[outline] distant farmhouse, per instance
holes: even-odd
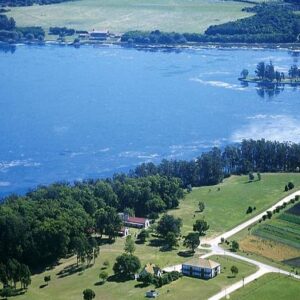
[[[197,258],[193,258],[187,262],[182,264],[182,274],[186,276],[190,276],[204,279],[208,279],[212,278],[216,276],[220,273],[221,268],[219,263],[213,261],[208,259]]]
[[[142,228],[146,229],[150,226],[150,222],[149,219],[145,218],[134,217],[130,217],[129,215],[124,213],[120,213],[119,215],[122,220],[123,220],[124,224],[124,226],[138,228]]]
[[[154,264],[150,263],[149,263],[145,265],[144,269],[140,272],[139,276],[142,277],[148,274],[150,274],[154,276],[160,277],[162,273],[162,271],[159,267]]]
[[[89,32],[89,39],[92,40],[106,40],[109,36],[110,35],[109,31],[105,30],[100,31],[96,30],[94,30]]]

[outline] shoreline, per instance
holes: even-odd
[[[66,42],[60,42],[52,40],[46,40],[42,42],[38,41],[21,41],[18,43],[9,43],[0,41],[0,47],[16,47],[20,45],[44,46],[48,45],[67,46],[72,46],[76,48],[80,48],[80,46],[118,46],[126,48],[139,49],[159,50],[162,49],[195,49],[199,48],[214,49],[242,49],[249,50],[247,49],[256,50],[282,50],[289,51],[300,52],[300,43],[234,43],[215,43],[201,42],[197,43],[175,44],[131,44],[123,42],[117,41],[81,41],[80,43]]]

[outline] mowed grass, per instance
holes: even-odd
[[[158,29],[164,31],[189,32],[203,32],[209,25],[218,24],[250,16],[251,14],[242,11],[243,7],[252,5],[231,1],[209,0],[154,0],[150,1],[146,0],[78,0],[72,2],[43,6],[37,6],[11,8],[10,16],[14,17],[19,26],[43,26],[47,31],[50,26],[66,26],[70,28],[87,30],[98,29],[107,29],[113,32],[125,32],[131,30],[151,30]]]
[[[290,300],[299,299],[300,291],[300,281],[296,279],[282,275],[276,274],[267,274],[255,281],[238,290],[230,295],[230,299],[235,300],[256,300],[261,299],[268,300],[283,299]]]
[[[233,176],[224,180],[224,182],[216,186],[196,188],[181,201],[179,208],[168,213],[183,219],[183,235],[192,230],[192,227],[195,221],[202,218],[206,220],[210,227],[207,233],[207,237],[215,236],[224,232],[249,219],[260,212],[267,209],[282,198],[289,194],[283,190],[288,181],[292,181],[295,185],[293,192],[300,188],[300,174],[283,173],[277,174],[267,173],[262,175],[262,181],[248,182],[248,176]],[[205,203],[205,210],[201,213],[197,212],[199,200]],[[251,214],[246,214],[247,206],[256,207],[256,210]]]
[[[98,276],[104,261],[109,259],[110,265],[107,270],[109,275],[113,275],[112,267],[116,258],[123,250],[123,239],[118,239],[116,244],[102,247],[100,257],[96,260],[95,265],[81,272],[60,278],[57,274],[66,267],[77,264],[75,257],[66,260],[62,260],[60,265],[51,270],[45,272],[32,277],[32,283],[25,294],[9,299],[32,300],[39,300],[43,299],[52,300],[64,300],[68,299],[77,300],[82,300],[82,291],[86,288],[90,288],[94,290],[96,294],[96,299],[118,300],[123,299],[134,300],[143,299],[146,291],[155,286],[140,287],[140,283],[134,280],[122,282],[116,282],[109,279],[105,284],[99,284]],[[219,262],[222,267],[222,273],[214,279],[208,281],[194,278],[184,277],[175,282],[158,289],[160,295],[160,299],[190,299],[198,297],[201,292],[201,299],[206,299],[211,296],[244,277],[256,272],[256,267],[252,265],[230,258],[213,256],[212,259]],[[166,252],[157,254],[155,250],[151,247],[142,245],[137,247],[136,254],[142,261],[144,265],[147,262],[163,263],[167,261],[179,262],[178,256],[173,252]],[[235,264],[239,269],[239,273],[235,278],[231,276],[230,267]],[[39,288],[44,285],[44,275],[51,275],[51,281],[47,287]]]

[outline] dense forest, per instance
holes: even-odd
[[[46,5],[64,2],[71,1],[73,0],[0,0],[0,6],[9,6],[13,7],[20,6],[30,6],[34,4],[42,5]]]
[[[203,153],[201,156],[194,160],[188,161],[164,160],[158,165],[150,163],[140,165],[135,170],[131,172],[131,176],[141,177],[156,174],[177,177],[181,179],[185,188],[189,185],[193,186],[212,185],[221,182],[224,177],[228,177],[232,174],[247,174],[252,171],[261,172],[292,172],[299,171],[300,165],[300,144],[288,143],[284,143],[263,140],[244,140],[241,144],[229,145],[222,149],[214,147],[211,151]]]
[[[300,32],[300,16],[294,13],[292,9],[276,5],[261,5],[256,7],[255,15],[247,18],[218,25],[211,26],[206,30],[204,34],[192,33],[185,33],[181,34],[172,32],[168,33],[157,30],[149,32],[133,31],[125,33],[122,37],[122,42],[142,44],[183,44],[189,42],[215,42],[222,43],[226,42],[231,43],[292,43],[298,40]]]
[[[8,18],[6,15],[0,14],[0,41],[6,42],[13,43],[24,40],[30,41],[35,40],[43,41],[44,39],[45,34],[44,30],[40,27],[17,27],[16,24],[15,20],[12,18]]]

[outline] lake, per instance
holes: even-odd
[[[126,171],[138,164],[149,161],[158,162],[162,159],[191,159],[215,145],[221,146],[248,138],[300,142],[300,89],[289,86],[273,91],[263,90],[254,85],[242,86],[237,79],[242,69],[247,68],[252,74],[258,62],[271,60],[280,71],[287,71],[292,64],[298,62],[299,54],[281,50],[188,49],[180,51],[151,51],[111,47],[97,47],[87,46],[79,48],[52,46],[18,46],[14,52],[0,52],[0,105],[1,109],[0,128],[0,196],[13,192],[23,192],[40,184],[46,184],[57,181],[70,181],[109,176],[115,172]]]

